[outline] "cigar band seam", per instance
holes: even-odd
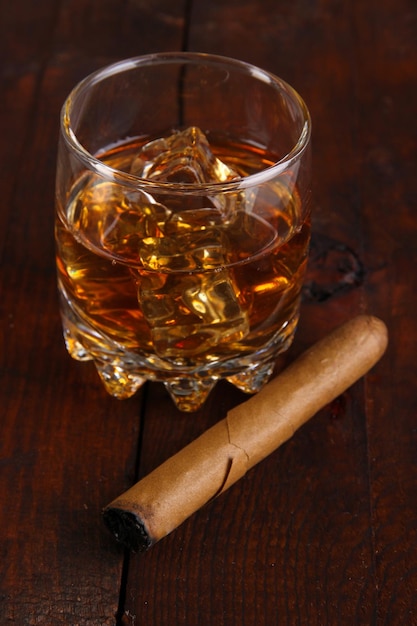
[[[226,423],[228,442],[230,449],[230,453],[227,462],[227,466],[222,484],[218,490],[214,497],[216,497],[221,493],[225,491],[248,471],[250,457],[249,456],[245,449],[234,443],[231,438],[230,425],[227,416],[225,420]]]
[[[232,439],[230,424],[228,415],[227,415],[225,420],[227,429],[227,435],[229,444],[236,450],[238,451],[239,455],[239,457],[242,453],[245,455],[246,459],[246,467],[248,467],[250,459],[250,457],[246,450],[234,442]],[[234,454],[233,457],[231,458],[234,458]]]

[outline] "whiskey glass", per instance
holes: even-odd
[[[125,60],[97,71],[80,82],[69,95],[62,108],[56,183],[56,242],[59,294],[64,336],[68,353],[78,361],[92,360],[107,392],[120,399],[132,396],[147,380],[163,382],[179,410],[192,411],[199,409],[218,380],[224,378],[247,393],[257,393],[271,376],[277,355],[291,344],[299,317],[301,292],[309,248],[311,168],[310,149],[311,121],[307,107],[295,90],[280,78],[241,61],[199,53],[159,53]]]

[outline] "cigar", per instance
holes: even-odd
[[[144,551],[170,533],[201,507],[224,492],[249,470],[294,435],[297,429],[369,371],[384,353],[388,342],[386,325],[374,316],[360,315],[341,326],[306,351],[258,393],[228,412],[227,416],[157,468],[103,509],[103,520],[117,540],[133,552]]]

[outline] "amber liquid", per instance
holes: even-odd
[[[156,195],[121,186],[88,173],[76,183],[67,206],[59,206],[56,226],[57,260],[67,347],[73,358],[110,362],[140,377],[168,380],[185,372],[201,377],[234,376],[239,370],[239,365],[266,358],[287,347],[292,338],[298,315],[300,293],[305,269],[310,232],[309,211],[302,204],[297,189],[289,186],[290,177],[260,186],[254,191],[234,191],[228,194],[171,196],[163,193]],[[253,146],[212,142],[211,148],[216,156],[241,176],[252,174],[272,164],[273,158]],[[100,160],[118,170],[129,171],[140,146],[140,142],[131,142],[100,155]],[[109,391],[119,396],[130,395],[129,391],[110,387]]]

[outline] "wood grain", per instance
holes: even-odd
[[[0,525],[0,623],[20,625],[109,625],[324,626],[417,624],[417,572],[416,367],[417,339],[416,230],[417,108],[415,82],[417,64],[416,11],[413,0],[350,1],[270,0],[185,0],[173,3],[166,0],[13,0],[0,0],[0,199],[0,321]],[[382,317],[389,327],[390,341],[387,354],[373,372],[320,412],[286,444],[215,501],[206,506],[144,555],[126,556],[101,523],[101,507],[217,421],[246,397],[225,383],[219,384],[203,409],[192,415],[178,413],[162,386],[150,383],[132,400],[120,402],[106,396],[91,365],[72,362],[63,348],[56,295],[53,238],[53,199],[59,111],[65,96],[78,80],[102,65],[126,57],[158,50],[198,50],[240,58],[276,73],[296,87],[308,104],[313,118],[314,182],[313,245],[299,329],[292,349],[277,362],[277,371],[336,325],[363,311]]]
[[[370,18],[370,7],[361,6],[356,19],[369,24],[367,41],[363,35],[358,43],[363,61],[363,72],[358,78],[358,88],[363,95],[364,109],[369,114],[359,116],[358,126],[362,159],[360,183],[363,202],[364,260],[369,269],[365,295],[367,306],[377,307],[391,326],[390,350],[376,377],[371,379],[366,398],[370,489],[376,584],[378,588],[377,624],[417,623],[417,543],[417,484],[415,470],[417,435],[414,422],[417,414],[417,399],[415,378],[417,285],[415,269],[417,264],[415,201],[417,157],[417,128],[415,122],[417,95],[411,80],[417,65],[417,43],[413,33],[416,22],[416,10],[413,3],[401,0]],[[371,46],[374,52],[371,56],[364,53]]]
[[[153,46],[169,49],[181,45],[183,6],[166,2],[123,4],[116,2],[29,2],[18,0],[11,5],[1,2],[2,84],[0,127],[1,260],[1,409],[0,442],[1,504],[0,623],[25,625],[114,624],[118,608],[124,555],[103,527],[99,514],[104,501],[134,479],[139,435],[142,394],[123,404],[106,396],[91,365],[73,363],[64,350],[57,303],[53,240],[54,180],[60,106],[70,89],[90,71],[123,55],[146,53]],[[160,33],[161,40],[155,41],[154,32]],[[113,37],[117,26],[119,36]]]

